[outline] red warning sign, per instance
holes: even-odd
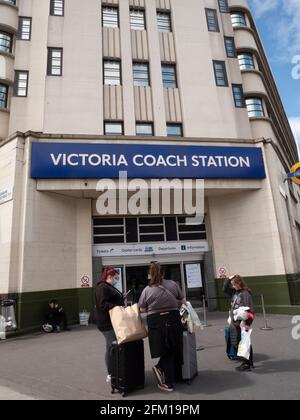
[[[84,288],[90,288],[90,278],[87,276],[83,276],[81,279],[81,287]]]

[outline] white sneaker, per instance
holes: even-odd
[[[106,383],[110,383],[111,381],[111,375],[107,375],[106,379]]]

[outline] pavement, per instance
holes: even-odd
[[[269,316],[269,323],[275,330],[266,332],[259,329],[265,324],[261,317],[257,318],[253,335],[256,369],[250,373],[239,373],[235,371],[236,362],[231,362],[226,358],[223,330],[227,314],[209,313],[208,323],[212,325],[197,334],[197,346],[203,346],[204,350],[197,353],[198,357],[199,375],[190,385],[179,384],[173,393],[164,393],[158,389],[151,369],[154,362],[150,358],[148,343],[145,339],[146,373],[146,389],[130,395],[127,400],[146,400],[150,401],[169,400],[183,401],[192,400],[235,400],[239,399],[248,400],[300,400],[300,341],[292,339],[292,316]],[[105,381],[106,375],[104,360],[105,345],[104,338],[93,325],[88,327],[75,327],[71,331],[58,334],[36,334],[0,342],[0,400],[111,400],[124,400],[119,394],[112,395]]]

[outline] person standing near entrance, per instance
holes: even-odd
[[[229,347],[232,346],[237,349],[241,340],[241,320],[234,321],[234,311],[245,307],[249,308],[249,319],[243,323],[246,332],[251,330],[254,317],[254,305],[252,293],[241,276],[237,274],[225,280],[223,288],[224,293],[225,293],[231,297],[230,325],[229,328],[229,339],[227,345],[227,352],[229,352]],[[244,360],[241,366],[236,369],[241,372],[250,371],[254,367],[253,360],[253,349],[251,345],[250,360]]]
[[[111,375],[112,369],[110,359],[111,347],[116,338],[111,321],[109,311],[117,306],[125,306],[124,299],[127,297],[121,293],[115,286],[118,282],[118,273],[113,267],[107,267],[103,269],[101,279],[96,286],[96,299],[97,321],[98,328],[105,338],[106,342],[106,349],[105,360],[108,374],[107,379],[108,384],[111,380]]]
[[[139,305],[141,313],[147,313],[147,317],[149,340],[151,355],[153,359],[160,358],[159,362],[153,369],[159,388],[164,391],[172,392],[175,379],[175,363],[182,364],[183,342],[183,332],[179,310],[180,305],[186,302],[182,292],[177,284],[171,280],[164,280],[160,264],[156,263],[152,263],[149,271],[149,285],[143,291],[139,301]]]

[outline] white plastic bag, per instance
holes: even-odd
[[[251,346],[251,340],[252,330],[247,331],[245,328],[242,328],[241,339],[238,349],[238,353],[237,356],[243,358],[247,360],[250,360]]]
[[[197,329],[202,329],[203,331],[203,327],[201,322],[197,313],[189,301],[186,305],[182,305],[180,313],[181,313],[182,319],[183,324],[186,324],[188,332],[192,333],[196,333]]]

